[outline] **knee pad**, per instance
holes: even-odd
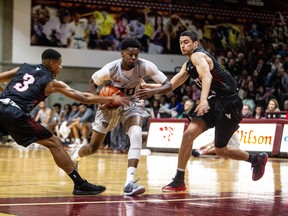
[[[142,146],[142,129],[140,126],[134,125],[129,128],[128,133],[130,140],[130,147],[128,153],[128,159],[139,159],[140,157],[141,150]]]

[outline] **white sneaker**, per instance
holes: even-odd
[[[144,186],[137,186],[136,183],[139,179],[135,181],[130,181],[124,188],[124,195],[127,196],[135,196],[141,194],[142,194],[146,191],[145,190]]]
[[[78,152],[80,148],[81,147],[76,147],[72,152],[70,157],[74,165],[76,170],[78,170],[78,164],[81,159],[81,158],[78,154]]]
[[[86,139],[85,138],[82,142],[81,147],[83,145],[87,145],[88,144],[88,140]]]

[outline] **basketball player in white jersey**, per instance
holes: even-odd
[[[92,128],[93,130],[90,143],[79,148],[74,149],[71,158],[75,162],[76,166],[82,157],[90,155],[95,153],[103,142],[107,133],[116,126],[119,120],[123,123],[124,127],[130,138],[130,147],[128,153],[128,164],[126,182],[124,186],[124,195],[132,196],[141,194],[145,192],[145,188],[142,186],[137,186],[134,178],[140,157],[140,153],[142,145],[142,118],[148,116],[148,114],[140,104],[140,100],[133,97],[135,93],[140,87],[141,80],[147,76],[149,77],[161,86],[153,90],[156,95],[158,91],[172,90],[172,85],[165,75],[150,61],[138,58],[139,52],[140,54],[141,45],[137,39],[133,38],[127,38],[122,41],[121,46],[121,57],[123,58],[111,62],[107,64],[101,69],[93,74],[90,83],[90,91],[96,91],[97,86],[108,84],[110,84],[119,88],[125,93],[125,95],[131,98],[130,106],[120,106],[119,108],[112,110],[106,109],[109,105],[105,105],[98,109],[96,114],[95,123]]]

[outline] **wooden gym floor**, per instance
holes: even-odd
[[[80,174],[92,183],[105,185],[108,189],[101,194],[93,196],[72,196],[73,185],[68,176],[54,164],[49,151],[44,148],[0,147],[0,165],[1,169],[0,188],[0,215],[40,216],[76,216],[80,215],[88,216],[93,215],[108,216],[147,216],[151,215],[164,216],[177,215],[186,216],[190,215],[211,216],[223,216],[227,215],[240,216],[283,216],[288,215],[288,166],[287,159],[269,158],[266,168],[266,172],[263,178],[256,182],[252,181],[250,163],[242,162],[215,157],[191,158],[187,167],[186,182],[188,188],[186,192],[170,193],[161,193],[161,187],[170,182],[174,175],[177,163],[177,153],[154,153],[142,157],[136,175],[141,180],[137,183],[146,186],[146,193],[137,197],[129,197],[123,196],[123,188],[126,177],[127,154],[117,154],[101,152],[81,160],[79,168]]]

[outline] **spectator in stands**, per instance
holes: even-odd
[[[117,50],[120,50],[120,45],[123,39],[130,37],[129,29],[128,24],[128,16],[125,12],[121,12],[123,13],[120,13],[119,20],[117,20],[114,26],[114,33],[115,37],[118,42]]]
[[[247,70],[248,69],[243,69],[241,72],[240,76],[238,76],[238,86],[243,89],[245,89],[248,85],[249,80],[251,80],[251,78]]]
[[[272,87],[275,81],[279,70],[283,67],[283,63],[281,61],[281,57],[278,55],[276,56],[272,59],[271,70],[268,74],[265,80],[265,86],[270,87]]]
[[[252,112],[250,106],[247,104],[243,104],[242,113],[243,118],[253,118]]]
[[[248,105],[249,105],[251,114],[255,108],[255,103],[253,99],[249,98],[246,97],[247,93],[245,90],[243,96],[242,102],[243,100],[243,104]]]
[[[265,89],[264,85],[260,85],[257,90],[256,96],[255,103],[258,104],[262,105],[262,107],[265,107],[268,102],[269,98],[269,97],[274,91],[274,89],[269,89],[271,90],[266,91],[266,87]]]
[[[69,145],[73,136],[72,135],[71,130],[68,126],[68,122],[72,115],[72,105],[68,103],[64,105],[63,113],[61,121],[62,122],[59,128],[59,133],[61,140],[62,144],[65,145]]]
[[[237,71],[237,74],[242,74],[240,73],[244,70],[248,70],[247,63],[247,61],[246,61],[244,53],[240,52],[237,55],[235,66]]]
[[[226,61],[225,68],[228,72],[229,71],[234,78],[239,78],[237,77],[241,74],[238,74],[237,68],[236,66],[236,62],[234,58],[232,58],[227,60],[229,61],[227,63]]]
[[[253,42],[256,42],[259,37],[260,37],[260,33],[258,29],[258,27],[256,23],[253,23],[250,30],[248,32],[249,36],[251,37]]]
[[[62,105],[59,103],[54,103],[52,107],[53,107],[52,110],[52,116],[51,121],[49,125],[50,130],[56,134],[57,135],[59,135],[58,130],[59,132],[59,128],[62,123],[63,118],[64,114],[64,111],[62,109]]]
[[[280,111],[279,107],[279,103],[278,103],[277,99],[273,98],[269,100],[268,105],[266,109],[266,112],[278,112]]]
[[[284,111],[288,112],[288,99],[284,101],[283,106],[283,111]]]
[[[39,108],[40,108],[35,118],[35,121],[39,122],[45,127],[49,129],[49,124],[51,123],[52,113],[52,109],[48,107],[47,106],[45,101],[43,101],[39,103]]]
[[[167,36],[164,30],[163,17],[159,14],[157,13],[155,17],[154,24],[154,31],[150,39],[150,42],[148,48],[148,53],[151,54],[160,54],[166,51],[167,37]]]
[[[284,101],[286,96],[287,99],[288,95],[288,74],[285,70],[284,67],[281,67],[278,72],[277,75],[277,79],[276,84],[278,85],[274,85],[274,87],[277,91],[279,100],[282,101]]]
[[[169,107],[167,108],[171,109],[171,117],[174,118],[178,118],[178,117],[183,111],[183,105],[182,103],[178,101],[178,97],[175,96],[177,95],[172,95],[170,98],[170,100]]]
[[[272,66],[267,64],[267,61],[263,60],[265,59],[260,57],[258,60],[256,66],[251,70],[256,70],[258,73],[259,80],[261,80],[260,83],[264,83],[266,77],[270,70],[271,67]]]
[[[189,114],[193,107],[194,107],[195,103],[192,99],[187,99],[184,104],[184,112],[183,110],[182,114],[180,114],[178,118],[186,118]]]
[[[288,72],[288,54],[286,54],[283,59],[284,59],[283,62],[283,66],[286,72],[287,70]]]
[[[110,137],[110,145],[113,151],[113,153],[119,154],[120,153],[128,153],[129,148],[127,140],[129,140],[129,137],[126,137],[129,135],[127,135],[124,127],[120,120],[116,127],[111,130]]]
[[[75,103],[72,103],[71,110],[72,108],[70,115],[69,113],[68,121],[68,125],[72,124],[73,123],[73,119],[77,118],[79,114],[79,104],[77,102],[73,102]]]
[[[75,137],[75,141],[74,145],[71,145],[71,147],[75,147],[89,143],[88,142],[88,136],[90,135],[91,131],[91,123],[94,121],[95,117],[95,112],[90,108],[88,108],[87,104],[80,104],[79,107],[79,116],[73,119],[73,123],[68,126],[72,129],[74,137]],[[81,142],[82,139],[82,144]]]
[[[200,99],[201,91],[196,84],[197,83],[193,83],[191,87],[191,99],[194,101],[198,101],[196,100]]]
[[[178,44],[180,36],[180,33],[185,30],[186,30],[186,26],[184,22],[180,17],[180,16],[176,14],[172,14],[170,18],[164,25],[164,30],[167,36],[167,46],[166,46],[169,53],[176,54],[181,54],[181,52]]]
[[[255,103],[256,98],[257,90],[254,85],[254,82],[251,80],[249,80],[248,83],[246,90],[245,88],[246,93],[246,97],[244,98],[249,99],[250,99],[254,101]]]
[[[63,115],[62,122],[67,121],[68,121],[68,120],[72,113],[72,105],[68,103],[64,105],[63,111]]]
[[[151,103],[150,107],[147,107],[146,110],[150,114],[151,118],[161,118],[159,111],[160,109],[160,104],[159,100],[158,100],[154,98]]]
[[[172,109],[169,108],[169,106],[168,99],[166,95],[161,95],[159,102],[160,103],[160,107],[159,111],[161,119],[162,118],[171,118],[172,115],[171,114]]]
[[[265,118],[265,115],[264,110],[262,105],[256,105],[256,107],[253,113],[253,117],[256,119],[261,119]]]

